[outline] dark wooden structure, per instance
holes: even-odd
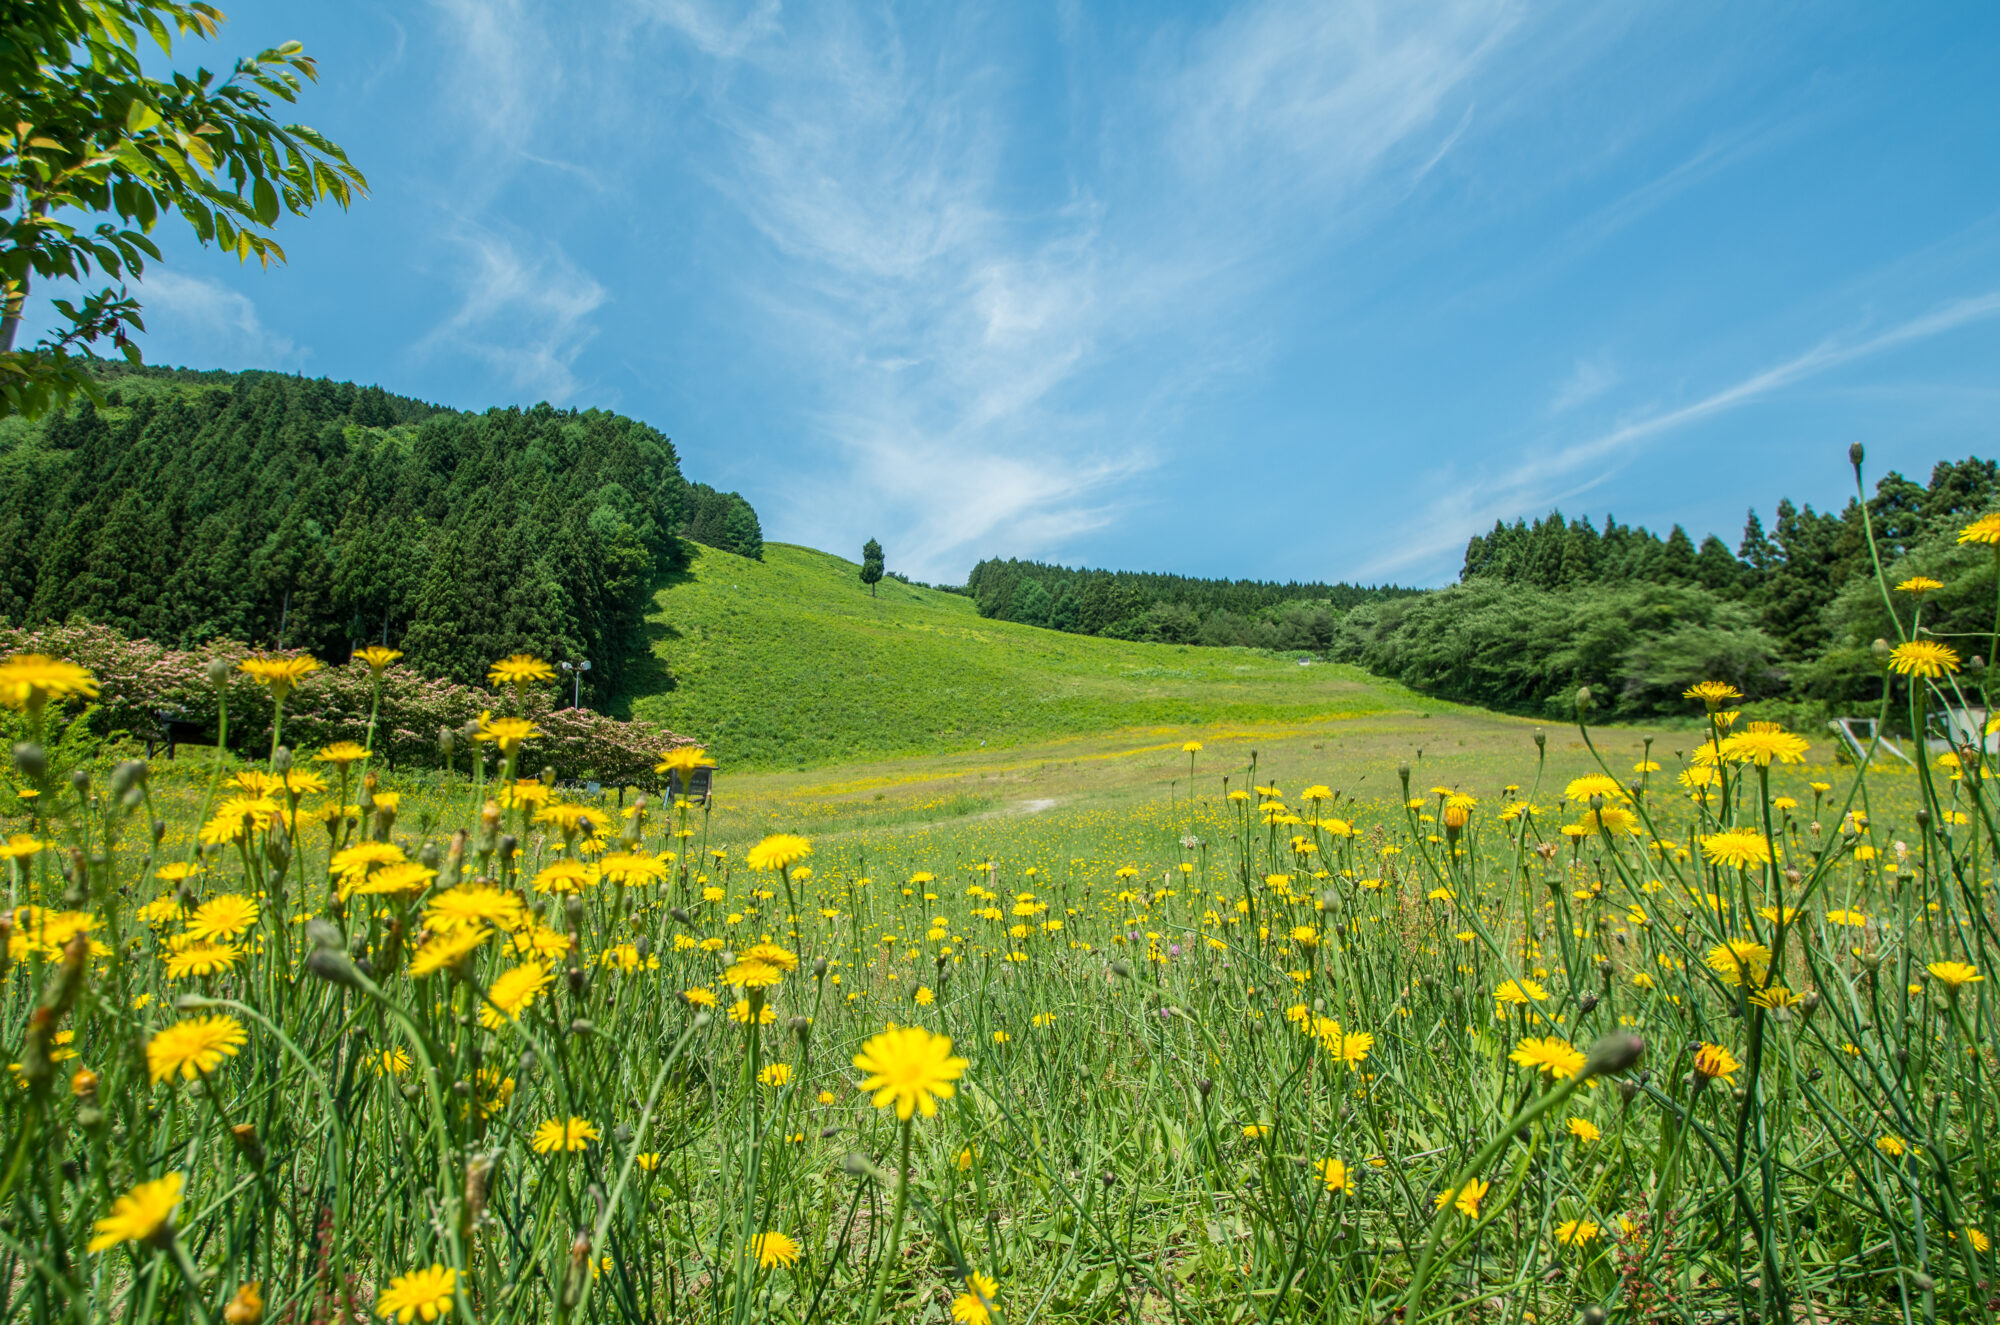
[[[147,757],[151,759],[157,745],[165,744],[169,761],[174,759],[177,745],[181,743],[211,745],[205,725],[188,719],[181,710],[162,709],[154,712],[155,730],[146,734]]]
[[[714,767],[699,767],[686,774],[687,782],[683,785],[683,774],[677,770],[669,772],[667,790],[670,804],[673,797],[683,797],[707,806],[712,798]]]

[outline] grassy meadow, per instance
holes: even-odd
[[[0,1319],[32,1321],[957,1321],[1992,1321],[1996,1211],[1992,861],[2000,845],[1985,757],[1972,748],[1908,767],[1836,765],[1828,741],[1754,721],[1721,686],[1666,729],[1554,727],[1415,700],[1330,666],[1058,636],[980,621],[945,596],[887,583],[880,601],[847,591],[839,560],[777,547],[762,568],[710,552],[661,602],[674,684],[633,707],[731,751],[709,805],[556,786],[534,775],[551,742],[516,706],[554,673],[525,657],[497,663],[472,775],[374,767],[364,741],[248,759],[191,749],[171,763],[65,753],[50,734],[94,683],[59,659],[0,663],[0,692],[28,733],[0,804],[9,905],[0,1007],[15,1087],[0,1094]],[[1883,673],[1884,712],[1965,702],[1957,657],[1912,630]],[[245,660],[278,698],[315,677],[296,657]]]
[[[636,716],[697,736],[729,767],[800,769],[888,756],[922,756],[1064,739],[1124,729],[1299,722],[1338,716],[1429,713],[1446,707],[1347,667],[1246,650],[1146,644],[1067,634],[980,618],[970,598],[883,580],[875,597],[858,581],[856,564],[814,550],[773,543],[761,562],[698,546],[689,570],[661,589],[649,620],[654,665],[633,669],[620,686],[621,704]]]

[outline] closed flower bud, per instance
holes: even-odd
[[[1858,470],[1862,467],[1865,454],[1865,447],[1861,442],[1857,441],[1851,444],[1848,450],[1848,455],[1851,465]]]
[[[293,753],[289,747],[281,745],[272,753],[270,763],[271,771],[282,776],[292,770],[293,764]]]
[[[1644,1042],[1639,1036],[1628,1031],[1616,1031],[1602,1037],[1593,1044],[1588,1054],[1583,1071],[1585,1077],[1620,1074],[1635,1066],[1644,1051]]]
[[[260,1325],[265,1310],[259,1281],[250,1281],[241,1285],[224,1308],[223,1315],[226,1325]]]
[[[448,760],[453,756],[457,742],[456,732],[448,726],[441,726],[438,731],[436,739],[436,746],[440,756]]]
[[[828,960],[824,957],[819,957],[814,960],[811,970],[815,979],[823,979],[828,971]]]
[[[227,684],[234,669],[230,662],[221,658],[213,658],[206,665],[207,679],[211,685],[219,688]]]
[[[351,987],[359,987],[360,974],[351,958],[336,948],[320,947],[315,949],[306,957],[305,968],[307,973],[333,984]]]
[[[236,1124],[230,1128],[231,1138],[238,1150],[252,1167],[262,1169],[266,1152],[252,1124]]]
[[[79,1068],[71,1075],[70,1086],[72,1095],[79,1099],[93,1098],[98,1088],[99,1076],[88,1068]]]

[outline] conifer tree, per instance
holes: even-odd
[[[876,596],[876,587],[885,574],[884,552],[878,540],[871,538],[864,545],[862,561],[859,576],[861,582],[870,588],[872,598]]]

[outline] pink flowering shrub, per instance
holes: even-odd
[[[0,626],[0,654],[42,653],[88,667],[102,686],[96,722],[103,733],[122,730],[142,739],[155,731],[159,712],[200,725],[212,741],[216,730],[217,692],[207,677],[210,660],[221,659],[231,668],[225,684],[231,747],[261,754],[268,743],[274,704],[264,686],[233,668],[252,651],[240,643],[218,641],[191,651],[173,649],[93,624],[73,624],[30,630]],[[691,742],[652,723],[618,720],[587,709],[551,709],[553,696],[544,687],[529,687],[525,712],[545,733],[526,746],[519,767],[525,776],[551,765],[561,777],[593,776],[609,784],[652,785],[655,765],[662,751]],[[422,676],[398,663],[383,673],[375,739],[376,756],[394,765],[443,765],[439,733],[475,722],[481,713],[515,714],[515,695]],[[373,683],[368,666],[355,661],[311,674],[288,696],[282,736],[286,745],[305,753],[338,740],[366,741]],[[490,757],[491,750],[460,737],[451,762],[464,771],[472,757]]]

